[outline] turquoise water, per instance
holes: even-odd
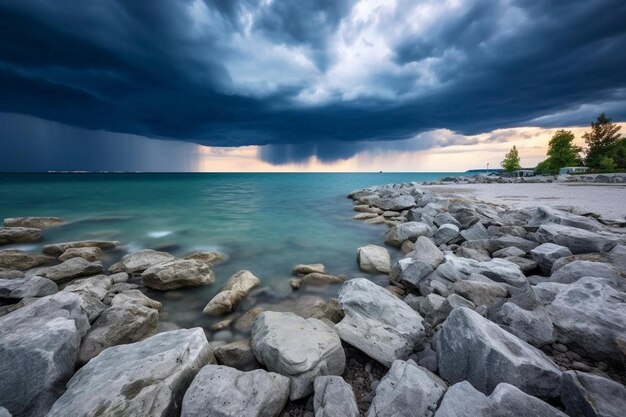
[[[203,316],[201,310],[235,271],[248,269],[261,279],[262,285],[240,308],[235,316],[257,303],[280,303],[287,309],[298,304],[298,297],[307,294],[334,296],[339,289],[337,285],[321,288],[305,288],[294,295],[288,283],[294,264],[323,262],[329,273],[363,277],[356,264],[356,248],[368,244],[381,244],[386,227],[382,225],[369,225],[351,219],[355,213],[347,194],[354,189],[395,182],[430,181],[453,173],[265,174],[0,174],[0,217],[31,216],[60,216],[68,221],[67,225],[45,231],[44,240],[35,245],[15,245],[20,248],[38,251],[43,244],[70,240],[93,239],[119,240],[122,244],[118,250],[108,252],[105,267],[118,260],[126,253],[145,248],[164,250],[178,256],[199,250],[220,250],[229,256],[228,261],[214,267],[216,283],[209,286],[162,293],[150,292],[150,296],[164,302],[163,320],[185,327],[200,325],[206,328],[221,319]],[[369,276],[384,284],[385,276]],[[398,251],[390,249],[394,258],[400,255]]]

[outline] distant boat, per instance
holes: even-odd
[[[382,169],[380,172],[379,170],[379,173],[383,173]]]

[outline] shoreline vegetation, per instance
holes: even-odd
[[[337,287],[338,297],[314,302],[299,301],[298,314],[255,305],[240,316],[218,322],[211,330],[235,328],[250,338],[233,342],[208,340],[204,328],[182,329],[164,319],[161,303],[145,295],[146,288],[162,291],[215,284],[214,264],[227,261],[228,253],[196,252],[180,258],[166,252],[144,249],[128,254],[105,270],[102,257],[121,242],[98,240],[46,244],[40,253],[1,248],[5,244],[38,242],[48,229],[64,224],[64,219],[52,217],[25,217],[6,219],[0,231],[0,416],[214,416],[438,416],[621,416],[626,406],[626,215],[609,216],[580,208],[537,204],[532,207],[505,206],[498,198],[483,202],[455,186],[530,183],[535,187],[574,184],[624,186],[626,174],[588,174],[513,178],[489,175],[446,177],[437,182],[391,184],[356,190],[347,196],[353,200],[354,220],[380,226],[380,240],[354,250],[362,275],[355,277],[334,274],[322,264],[306,262],[293,266],[293,278],[283,284],[297,293],[304,287]],[[231,312],[262,284],[262,280],[245,269],[234,274],[198,314],[221,316]],[[403,255],[393,260],[389,248],[399,249]],[[385,282],[367,279],[383,274]]]

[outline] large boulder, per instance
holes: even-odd
[[[383,247],[372,245],[368,245],[363,247],[358,248],[357,255],[357,260],[358,260],[360,269],[365,272],[372,272],[389,273],[390,269],[390,256],[387,250]]]
[[[40,273],[47,278],[55,282],[64,282],[79,277],[97,274],[103,271],[103,267],[102,263],[98,261],[94,262],[90,262],[82,258],[78,257],[79,258],[72,258],[62,263],[45,269],[45,270]]]
[[[228,259],[228,255],[221,252],[215,251],[197,251],[185,256],[184,259],[191,260],[196,260],[204,262],[212,266],[225,261]],[[164,252],[160,252],[161,254]]]
[[[491,305],[504,298],[508,297],[509,292],[505,284],[493,282],[487,282],[471,280],[462,280],[453,285],[452,291],[457,294],[465,298],[473,303],[477,306],[482,305]]]
[[[40,240],[42,236],[42,233],[40,229],[33,228],[17,227],[2,227],[0,230],[0,244],[17,243],[25,243],[34,242]]]
[[[0,250],[0,268],[5,268],[23,271],[50,263],[54,261],[54,258],[46,255],[33,254],[19,250],[11,249],[7,249],[3,250]]]
[[[543,243],[530,251],[531,258],[536,261],[544,274],[550,274],[554,262],[561,258],[572,255],[572,252],[567,247],[551,243]]]
[[[498,258],[487,261],[477,261],[472,259],[459,257],[451,254],[445,255],[445,262],[437,268],[436,273],[451,282],[456,282],[469,279],[474,274],[482,275],[494,281],[508,284],[517,287],[521,287],[527,284],[528,281],[517,265],[507,260]]]
[[[402,223],[392,227],[385,235],[385,242],[396,247],[400,247],[404,241],[409,240],[414,241],[421,236],[428,236],[432,234],[430,227],[426,224],[421,222],[413,222]]]
[[[488,239],[489,237],[488,232],[482,224],[478,222],[466,229],[461,231],[460,234],[467,241]]]
[[[618,239],[612,236],[605,235],[590,231],[573,227],[550,223],[541,225],[535,234],[535,236],[538,242],[543,243],[555,243],[569,248],[571,252],[575,254],[591,252],[606,252],[612,249],[618,243]]]
[[[437,352],[440,375],[451,384],[466,380],[483,393],[489,393],[501,382],[509,383],[532,395],[544,398],[553,398],[558,396],[561,376],[561,371],[544,353],[471,310],[467,308],[456,308],[448,317],[442,326],[437,339]]]
[[[5,218],[3,223],[4,227],[20,227],[29,228],[44,229],[60,225],[64,223],[64,219],[57,217],[17,217],[15,218]]]
[[[526,310],[511,302],[507,302],[503,304],[495,315],[494,320],[504,329],[532,345],[538,347],[553,343],[556,339],[556,333],[551,319],[545,308],[539,307],[534,310]]]
[[[67,384],[67,391],[57,400],[47,417],[65,417],[69,415],[76,417],[107,416],[111,415],[164,417],[178,414],[184,393],[192,380],[202,367],[214,361],[210,346],[201,327],[160,333],[140,342],[117,346],[106,349],[80,369]]]
[[[395,264],[390,274],[390,281],[401,286],[404,286],[413,289],[418,289],[421,281],[434,271],[429,264],[423,261],[418,261],[409,257],[400,260]]]
[[[527,224],[531,226],[540,226],[547,223],[551,223],[583,229],[594,231],[602,227],[602,224],[596,220],[596,219],[571,213],[551,207],[544,206],[532,209],[530,218],[528,219]]]
[[[289,379],[281,375],[260,370],[244,372],[225,366],[209,365],[202,368],[196,376],[183,397],[181,417],[208,417],[212,416],[227,417],[275,417],[280,414],[288,399],[290,384]]]
[[[269,371],[276,372],[289,377],[291,381],[290,399],[294,400],[305,397],[312,392],[314,379],[321,375],[342,375],[345,365],[345,354],[338,335],[323,322],[317,319],[304,319],[292,313],[263,312],[256,319],[252,328],[251,346],[254,354],[258,361],[266,366]]]
[[[32,277],[15,279],[0,279],[0,298],[4,298],[19,299],[27,297],[40,297],[54,294],[54,293],[58,292],[58,287],[54,282],[46,278],[36,276]]]
[[[345,313],[345,318],[335,326],[342,340],[354,346],[376,360],[387,366],[391,366],[392,362],[397,359],[406,359],[415,350],[421,347],[425,335],[423,324],[423,318],[412,308],[385,289],[364,278],[356,278],[345,282],[339,294],[339,301]]]
[[[58,261],[62,262],[75,257],[79,257],[91,262],[92,262],[104,259],[104,252],[100,248],[94,247],[85,247],[83,248],[70,248],[66,250],[63,254],[58,257]]]
[[[477,390],[467,381],[462,381],[450,387],[446,393],[434,417],[563,417],[567,417],[566,414],[537,398],[527,394],[512,385],[505,383],[500,383],[489,397]]]
[[[315,393],[313,402],[315,417],[359,417],[359,412],[354,394],[351,386],[344,381],[342,377],[338,376],[318,376],[314,382],[314,389]]]
[[[255,369],[259,367],[259,365],[252,351],[249,339],[225,344],[214,348],[213,352],[219,364],[246,371]]]
[[[96,247],[102,249],[111,249],[116,247],[120,243],[117,241],[95,241],[89,240],[87,241],[77,241],[58,243],[45,245],[42,250],[44,254],[57,257],[64,253],[67,249],[73,248]]]
[[[579,351],[589,357],[619,364],[625,360],[626,332],[626,293],[619,291],[612,287],[609,280],[593,277],[584,277],[571,284],[551,284],[551,291],[556,291],[553,300],[545,306],[553,321],[557,335],[557,340],[568,346],[570,349]],[[538,284],[541,290],[546,284]]]
[[[203,308],[203,313],[208,314],[225,314],[233,311],[240,301],[244,299],[252,289],[259,285],[261,281],[249,271],[243,270],[234,274],[227,282],[221,292],[211,299],[207,305]]]
[[[44,416],[57,398],[67,380],[73,373],[81,339],[89,327],[89,322],[80,305],[80,296],[71,293],[61,292],[54,295],[42,298],[11,313],[0,318],[0,403],[16,416]]]
[[[570,284],[576,282],[581,278],[590,276],[599,277],[606,279],[616,286],[621,287],[626,286],[626,280],[621,275],[619,270],[612,265],[607,263],[577,260],[563,266],[554,272],[549,278],[550,282],[566,284]]]
[[[563,382],[561,388],[561,401],[565,405],[567,413],[571,416],[592,417],[619,417],[623,416],[626,409],[626,387],[614,381],[596,375],[574,371],[568,371],[563,373]]]
[[[447,384],[440,378],[428,370],[419,366],[412,360],[405,361],[395,360],[389,371],[377,386],[375,396],[368,412],[368,417],[397,417],[430,416],[439,403],[447,388]]]
[[[175,260],[177,257],[165,252],[156,251],[149,249],[143,249],[124,256],[120,262],[112,265],[109,269],[110,272],[124,272],[131,273],[142,272],[153,266],[163,263]],[[198,259],[189,258],[193,261]]]
[[[425,236],[419,236],[415,242],[415,245],[412,251],[406,255],[418,261],[423,261],[429,264],[431,268],[436,269],[444,260],[444,254],[432,241],[432,240]]]
[[[106,348],[117,345],[135,342],[143,339],[155,331],[158,323],[158,311],[140,304],[136,304],[130,301],[116,303],[106,310],[97,318],[84,338],[80,348],[78,360],[80,364],[86,363],[96,356]],[[123,295],[119,294],[115,296],[113,300]]]
[[[147,287],[161,291],[177,289],[182,287],[199,286],[210,284],[214,282],[215,276],[209,265],[203,262],[195,260],[175,260],[159,264],[146,269],[141,276],[141,282]]]
[[[435,244],[442,245],[440,244],[445,244],[456,238],[459,234],[459,229],[456,225],[452,224],[442,224],[437,230],[434,234],[433,239]]]
[[[415,206],[415,200],[413,196],[409,195],[401,195],[396,197],[385,199],[380,200],[376,205],[380,208],[384,210],[388,210],[399,211],[410,208]]]

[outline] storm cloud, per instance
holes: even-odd
[[[466,136],[494,129],[529,124],[548,126],[586,124],[606,107],[615,120],[626,120],[626,3],[622,0],[571,1],[555,0],[398,0],[394,1],[302,0],[163,0],[141,1],[113,0],[84,1],[76,0],[0,0],[0,112],[28,115],[81,128],[192,142],[214,146],[269,145],[262,158],[271,161],[296,161],[312,155],[329,160],[350,156],[369,141],[382,142],[419,138],[422,132],[445,128]]]

